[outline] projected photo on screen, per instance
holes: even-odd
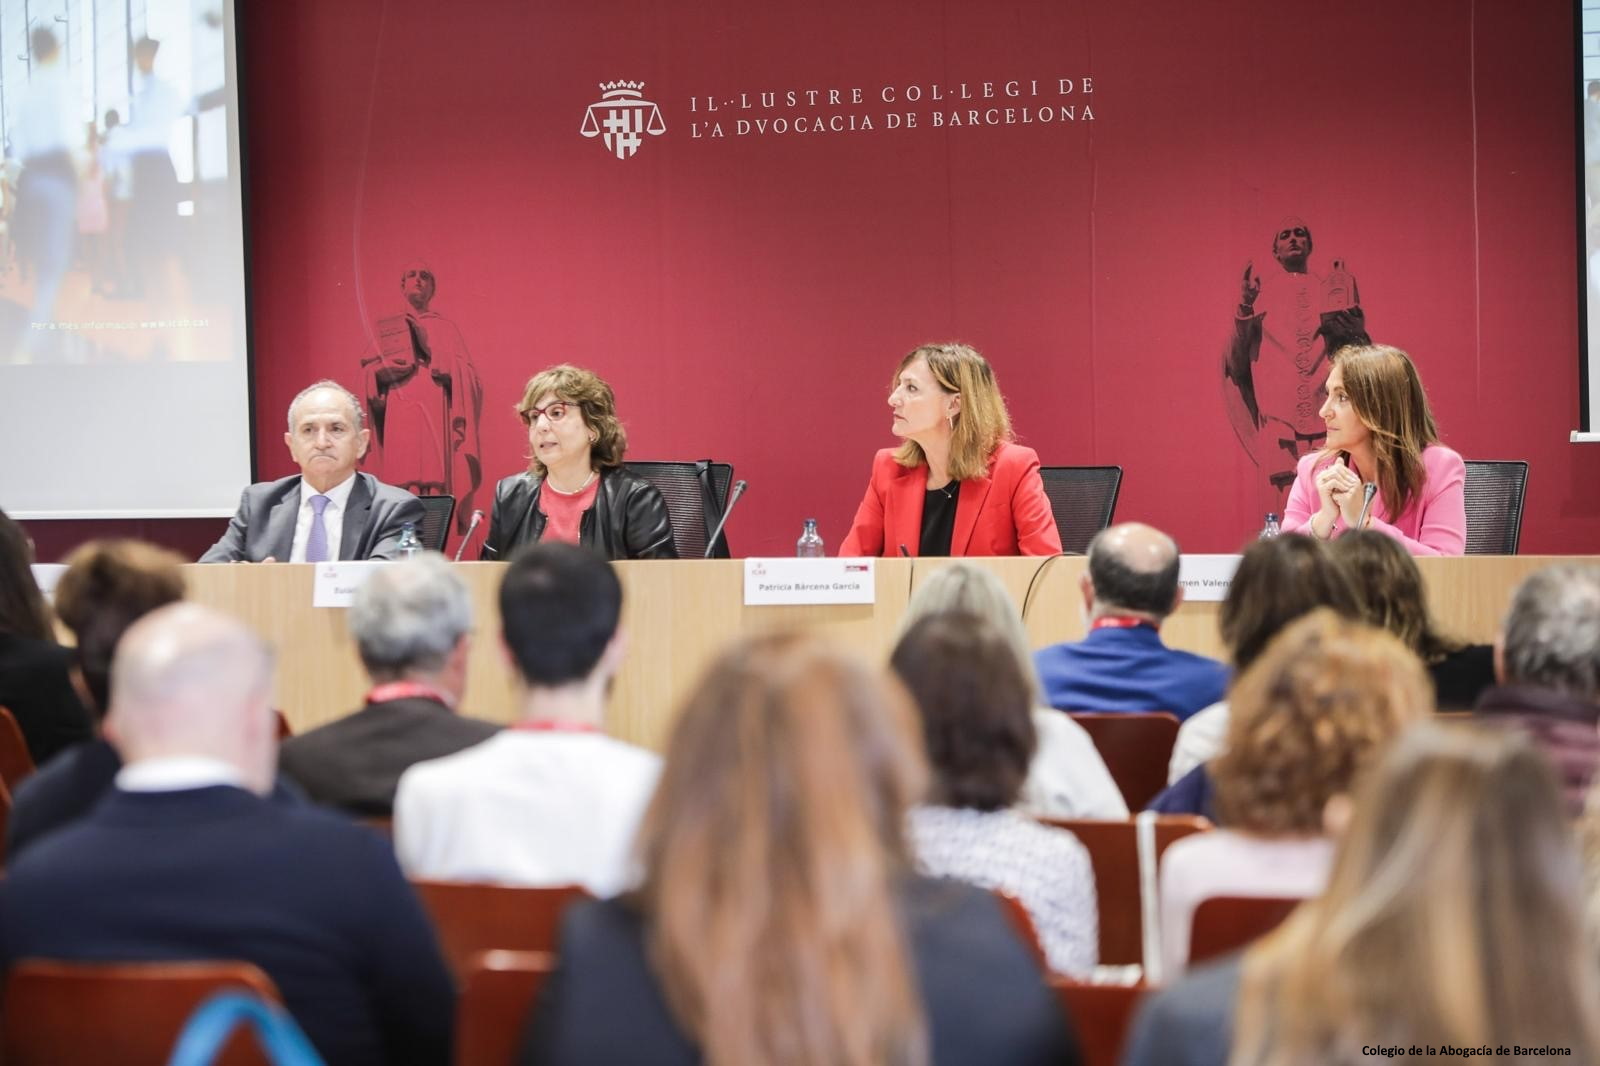
[[[0,243],[0,362],[12,364],[227,360],[233,358],[239,207],[234,160],[224,11],[219,0],[152,0],[132,6],[124,0],[0,0],[0,132],[4,145]]]

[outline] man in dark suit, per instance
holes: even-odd
[[[367,450],[370,434],[356,396],[329,379],[304,389],[290,404],[285,441],[302,474],[247,487],[223,537],[202,556],[200,562],[311,562],[394,558],[404,524],[420,527],[424,510],[416,497],[356,469]]]
[[[276,756],[276,724],[270,705],[272,658],[260,640],[229,616],[194,604],[177,604],[154,611],[128,630],[116,651],[107,729],[126,757],[113,790],[89,817],[39,842],[10,867],[0,891],[0,967],[28,957],[97,961],[236,959],[256,964],[272,978],[290,1012],[329,1066],[390,1063],[445,1064],[450,1048],[454,991],[427,918],[381,836],[313,806],[269,803]]]
[[[415,762],[446,756],[476,744],[499,731],[498,725],[455,714],[464,691],[472,621],[471,601],[465,586],[441,555],[429,554],[379,569],[358,591],[347,622],[373,686],[362,710],[288,740],[281,748],[280,769],[315,801],[336,806],[360,816],[390,817],[399,776]]]

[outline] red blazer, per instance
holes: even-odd
[[[1040,463],[1034,449],[1003,442],[992,456],[988,476],[964,481],[957,504],[950,556],[1001,556],[1057,554],[1063,549],[1039,472]],[[882,449],[875,454],[870,481],[851,528],[840,547],[840,556],[895,556],[903,544],[910,556],[918,556],[926,481],[926,465],[904,468],[894,458],[895,449]]]

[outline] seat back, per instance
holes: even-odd
[[[29,776],[35,772],[35,765],[16,718],[8,708],[0,705],[0,779],[12,793]]]
[[[424,513],[422,522],[417,534],[424,550],[443,552],[450,528],[450,521],[456,505],[455,497],[451,495],[429,495],[417,497],[423,506]]]
[[[1050,982],[1072,1023],[1082,1055],[1083,1066],[1119,1066],[1135,1009],[1147,989],[1141,985],[1096,985],[1079,983],[1056,975]]]
[[[624,465],[628,471],[654,485],[663,495],[671,517],[675,545],[680,558],[695,559],[704,557],[711,532],[716,526],[726,505],[733,474],[732,465],[710,460],[693,461],[631,461]],[[725,535],[720,535],[712,558],[729,558],[730,554]]]
[[[1238,950],[1276,928],[1303,901],[1295,898],[1267,897],[1211,897],[1200,902],[1192,918],[1189,960],[1190,966]]]
[[[495,950],[554,952],[561,916],[570,902],[591,898],[583,888],[573,885],[545,888],[515,887],[487,884],[419,880],[412,883],[433,921],[445,960],[460,981],[475,954]]]
[[[1095,534],[1111,525],[1122,476],[1122,468],[1118,466],[1047,466],[1040,469],[1044,489],[1051,506],[1064,552],[1082,554]]]
[[[1129,965],[1142,963],[1143,930],[1140,887],[1140,873],[1135,820],[1113,820],[1040,819],[1045,823],[1070,830],[1087,849],[1094,870],[1099,916],[1099,960],[1102,965]],[[1184,815],[1162,815],[1155,819],[1154,836],[1157,859],[1177,839],[1212,828],[1206,819]]]
[[[1130,812],[1138,813],[1166,786],[1169,763],[1180,725],[1176,716],[1169,712],[1073,712],[1069,715],[1089,734],[1125,800]]]
[[[462,982],[457,1008],[454,1066],[504,1066],[515,1061],[528,1018],[547,976],[554,969],[555,957],[549,953],[495,950],[476,954],[470,962]]]
[[[162,962],[97,964],[30,959],[14,966],[5,987],[0,1041],[6,1066],[59,1066],[76,1063],[165,1064],[180,1033],[196,1008],[219,990],[244,990],[278,1003],[282,1001],[272,980],[253,964],[235,961]],[[236,1032],[215,1061],[219,1066],[263,1066],[268,1061],[248,1029]]]
[[[1465,464],[1466,554],[1517,554],[1528,470],[1527,461],[1466,460]]]

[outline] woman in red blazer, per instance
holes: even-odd
[[[876,454],[867,491],[839,552],[844,556],[986,556],[1060,554],[1062,546],[1040,475],[1037,453],[1013,442],[1009,418],[992,370],[983,356],[967,344],[927,344],[905,355],[896,370],[888,403],[893,413],[892,431],[905,440],[898,449],[882,449]]]

